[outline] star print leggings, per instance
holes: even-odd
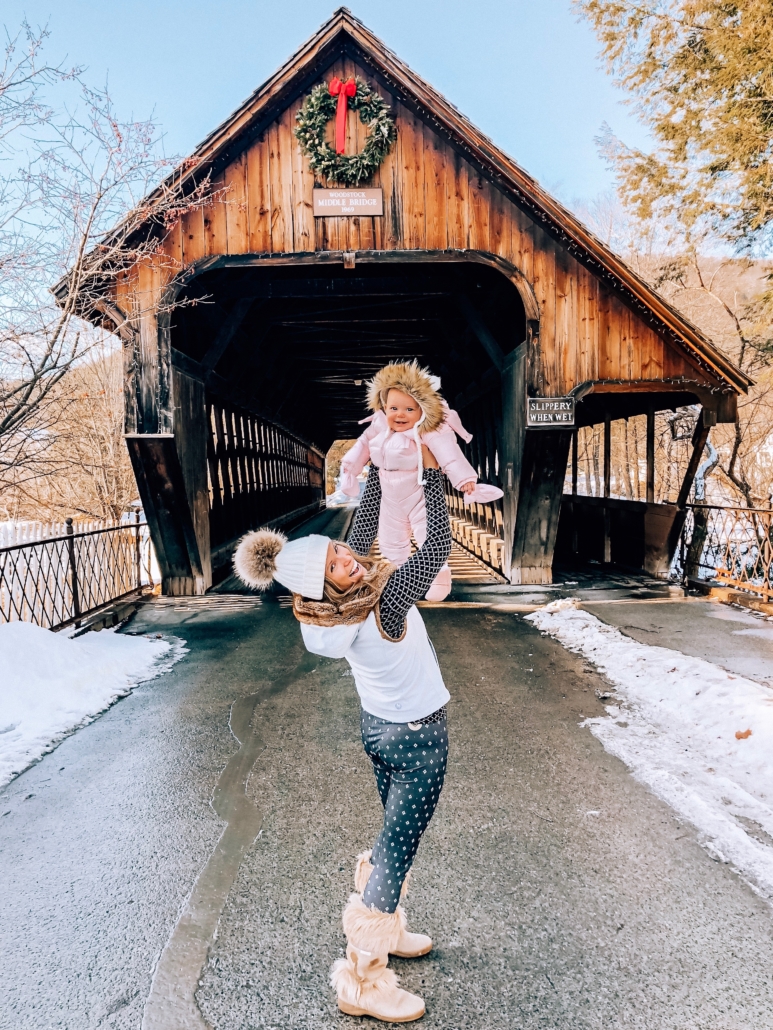
[[[432,723],[391,723],[373,716],[363,710],[361,718],[362,737],[365,750],[371,761],[384,810],[384,825],[373,848],[371,861],[374,867],[363,896],[364,903],[385,912],[394,912],[398,905],[402,884],[413,862],[420,840],[434,813],[444,781],[448,751],[447,717]]]

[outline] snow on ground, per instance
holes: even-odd
[[[638,643],[584,611],[571,599],[558,601],[525,617],[536,627],[595,664],[615,687],[605,717],[589,719],[585,722],[607,750],[625,762],[635,775],[700,831],[702,844],[714,860],[732,863],[761,895],[773,900],[773,690],[702,660],[665,648]]]
[[[119,634],[112,630],[94,631],[75,638],[24,622],[0,624],[0,787],[56,746],[64,737],[88,723],[139,682],[153,678],[164,672],[186,652],[182,642],[169,643],[165,640]]]

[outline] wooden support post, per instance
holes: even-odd
[[[693,448],[675,505],[665,504],[657,505],[656,509],[649,513],[649,539],[645,541],[645,569],[657,575],[667,575],[682,533],[687,513],[686,507],[697,470],[699,466],[709,434],[711,426],[716,423],[716,413],[704,409],[697,421],[692,440]]]
[[[705,448],[713,421],[711,421],[711,414],[702,410],[701,414],[697,420],[692,440],[693,449],[677,500],[677,507],[682,510],[687,504],[694,479],[700,464],[702,455]]]
[[[611,489],[611,421],[609,412],[605,412],[604,422],[603,471],[603,495],[606,500],[610,497]],[[611,563],[611,514],[609,506],[605,504],[604,509],[604,552],[603,559],[606,564]]]
[[[526,382],[526,346],[521,346],[510,353],[505,360],[501,378],[502,398],[502,417],[500,459],[500,471],[504,495],[502,503],[503,509],[503,529],[504,543],[503,570],[512,581],[513,563],[513,547],[518,507],[525,432]]]
[[[646,422],[646,503],[653,504],[655,500],[655,410],[651,408],[647,411]]]
[[[511,582],[525,584],[543,584],[552,582],[552,565],[572,433],[569,429],[528,430],[525,438],[511,568]]]
[[[188,376],[174,367],[172,377],[174,404],[174,435],[190,516],[193,523],[202,578],[201,582],[193,585],[192,592],[200,593],[212,586],[210,512],[210,505],[207,460],[207,443],[210,430],[207,417],[205,388],[201,381]]]
[[[573,555],[577,555],[579,546],[576,503],[578,484],[578,429],[575,427],[572,432],[571,472],[572,480],[572,507],[571,511],[572,519],[571,543]]]
[[[174,436],[170,434],[129,434],[126,438],[139,491],[162,576],[162,589],[165,594],[180,595],[204,593],[205,581],[198,544]]]

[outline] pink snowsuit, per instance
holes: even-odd
[[[411,431],[393,432],[389,429],[385,413],[380,410],[362,422],[371,423],[344,457],[341,464],[341,490],[349,496],[359,497],[359,485],[356,478],[370,458],[378,468],[382,494],[378,531],[379,548],[383,556],[399,566],[410,558],[412,534],[418,547],[424,543],[426,536],[426,514],[423,488],[419,481],[419,461],[416,441]],[[457,414],[444,403],[445,419],[437,429],[421,435],[421,442],[428,447],[455,488],[471,481],[477,482],[478,474],[464,456],[456,440],[457,434],[467,442],[473,438],[464,428]],[[445,565],[426,595],[429,600],[440,600],[449,593],[451,585],[450,569]],[[503,495],[498,488],[481,484],[464,501],[489,501]]]

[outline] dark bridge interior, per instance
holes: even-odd
[[[173,312],[171,335],[174,364],[184,369],[190,363],[211,394],[277,423],[326,450],[334,439],[359,435],[358,420],[366,415],[364,382],[389,360],[415,358],[442,377],[444,395],[452,406],[463,408],[492,393],[499,394],[501,359],[527,337],[524,307],[516,287],[498,270],[476,263],[391,263],[385,264],[306,266],[223,267],[200,274],[179,298],[186,303]]]

